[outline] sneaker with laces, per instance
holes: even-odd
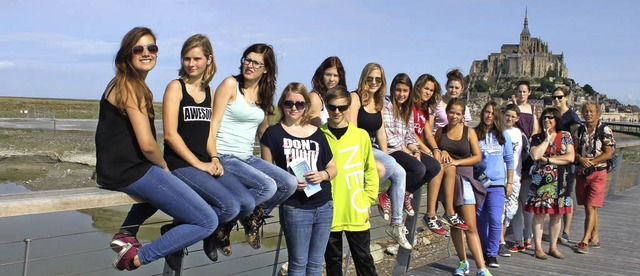
[[[385,192],[384,192],[379,194],[378,199],[379,203],[378,205],[378,209],[381,215],[385,221],[389,221],[390,219],[390,212],[391,204],[390,199],[387,193]]]
[[[119,253],[127,243],[128,243],[139,249],[142,245],[139,242],[135,236],[128,232],[124,231],[121,232],[117,233],[113,236],[113,237],[110,243],[110,247],[114,252]]]
[[[431,218],[425,215],[423,218],[423,221],[430,230],[435,233],[441,235],[446,236],[448,233],[447,229],[444,228],[441,221],[435,216]]]
[[[165,256],[166,263],[168,264],[171,269],[175,271],[181,271],[183,257],[188,254],[187,250],[185,247],[184,249],[171,253]],[[160,229],[161,235],[163,235],[171,229],[178,225],[179,224],[172,223],[171,223],[163,225]]]
[[[256,207],[253,213],[249,216],[241,220],[241,224],[243,225],[245,232],[245,236],[248,244],[254,249],[259,249],[261,246],[260,228],[265,224],[265,219],[264,210],[260,207]]]
[[[513,246],[509,248],[509,251],[513,253],[518,252],[525,252],[526,250],[526,249],[525,245],[520,245],[514,244]]]
[[[408,250],[412,250],[412,246],[408,241],[405,234],[408,234],[408,230],[406,228],[403,224],[397,223],[399,224],[393,224],[389,226],[385,229],[385,232],[391,237],[402,247]]]
[[[230,256],[232,253],[232,246],[230,240],[230,235],[233,228],[237,225],[237,221],[230,222],[224,223],[215,231],[214,230],[215,242],[216,246],[220,252],[225,256]]]
[[[499,264],[496,257],[487,257],[486,260],[486,265],[490,267],[497,268],[499,268]]]
[[[568,244],[570,241],[569,235],[567,233],[563,232],[562,236],[558,238],[558,242],[562,244]]]
[[[507,246],[506,243],[502,243],[501,245],[500,243],[498,255],[504,257],[511,257],[511,252]]]
[[[464,261],[460,261],[459,264],[458,268],[455,270],[453,275],[456,276],[461,276],[468,275],[469,273],[469,264],[467,260],[462,260]]]
[[[576,252],[579,253],[583,254],[587,254],[589,250],[589,246],[588,244],[583,242],[579,242],[577,245]]]
[[[459,217],[457,213],[454,213],[454,214],[450,216],[446,214],[443,215],[443,219],[441,221],[446,224],[452,227],[454,227],[465,231],[469,229],[468,225],[466,225],[463,219]]]
[[[405,192],[404,203],[404,210],[406,211],[408,216],[414,216],[415,214],[413,207],[411,202],[413,198],[413,194],[411,193]]]
[[[533,246],[532,242],[530,241],[525,241],[523,245],[525,248],[525,249],[530,248]]]
[[[481,269],[476,272],[476,276],[492,276],[491,272],[486,268],[482,268],[484,269]]]
[[[126,270],[130,271],[139,268],[133,264],[133,261],[138,252],[138,248],[133,245],[127,242],[118,253],[118,254],[113,260],[112,264],[114,268],[121,271]]]

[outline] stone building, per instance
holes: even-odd
[[[563,54],[554,54],[550,51],[547,43],[536,37],[531,37],[528,25],[528,18],[527,13],[525,10],[524,26],[520,35],[520,44],[502,44],[500,53],[491,53],[486,60],[474,60],[469,71],[470,83],[471,84],[478,80],[483,80],[491,82],[498,82],[502,80],[509,79],[526,77],[527,78],[541,78],[547,75],[548,71],[556,70],[557,76],[567,78],[569,74],[564,59]]]

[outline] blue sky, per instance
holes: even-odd
[[[113,59],[123,35],[134,26],[148,26],[157,34],[160,50],[158,64],[146,79],[157,101],[161,101],[166,84],[178,76],[180,48],[185,39],[194,33],[205,33],[213,42],[218,72],[211,84],[215,88],[223,78],[238,72],[239,60],[244,49],[253,43],[264,42],[274,46],[279,67],[278,94],[290,81],[300,81],[308,87],[314,70],[327,56],[336,55],[342,59],[347,71],[347,85],[353,90],[365,63],[377,62],[384,66],[388,79],[403,71],[414,79],[423,73],[430,73],[443,82],[447,71],[458,66],[467,75],[472,60],[486,58],[491,52],[499,52],[501,44],[518,44],[526,6],[528,10],[530,34],[547,42],[553,53],[564,53],[570,77],[582,85],[591,84],[595,90],[626,103],[640,104],[637,90],[640,83],[640,42],[640,1],[631,0],[610,2],[596,1],[357,1],[330,0],[222,1],[161,0],[147,1],[114,0],[110,1],[64,0],[56,1],[0,1],[0,95],[17,96],[98,99],[114,73]]]

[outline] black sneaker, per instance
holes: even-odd
[[[218,260],[218,256],[217,251],[215,240],[215,231],[214,233],[204,239],[203,240],[203,250],[205,254],[211,261],[215,262]],[[221,227],[220,225],[219,228]]]
[[[511,253],[509,249],[506,244],[507,243],[502,243],[504,244],[500,244],[498,255],[504,257],[511,257]]]
[[[493,268],[499,268],[499,264],[496,257],[487,257],[486,261],[486,265]]]
[[[172,270],[176,271],[180,271],[182,267],[182,261],[184,256],[188,254],[187,249],[185,248],[183,249],[178,251],[170,254],[166,256],[165,257],[166,262]],[[179,224],[171,223],[169,224],[163,225],[160,229],[161,235],[165,234],[167,232],[174,227],[178,225]]]

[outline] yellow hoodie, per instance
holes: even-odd
[[[376,202],[379,188],[379,181],[369,136],[367,132],[354,126],[349,122],[347,130],[341,138],[337,139],[328,128],[327,123],[320,128],[325,134],[331,148],[338,173],[332,181],[332,194],[334,205],[334,215],[331,232],[343,231],[362,231],[370,229],[369,216],[369,207]]]

